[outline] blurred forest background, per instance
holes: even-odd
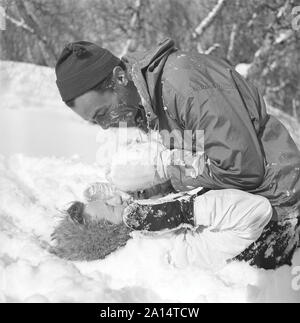
[[[284,111],[300,120],[300,31],[292,27],[295,16],[294,8],[300,5],[300,0],[130,0],[0,0],[0,5],[5,9],[6,29],[0,32],[0,59],[27,62],[42,65],[53,66],[64,45],[71,41],[84,39],[94,42],[113,51],[116,55],[121,56],[131,51],[148,49],[166,37],[172,37],[180,49],[188,51],[195,51],[212,54],[226,59],[233,65],[242,64],[247,71],[247,77],[255,83],[265,95],[271,105]]]

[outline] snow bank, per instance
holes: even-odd
[[[117,302],[121,301],[128,302],[140,301],[207,302],[215,301],[220,302],[289,301],[300,302],[300,292],[292,291],[292,279],[291,268],[287,267],[274,271],[257,270],[244,263],[232,263],[220,271],[204,270],[183,257],[186,249],[182,236],[160,236],[156,237],[146,236],[136,233],[126,246],[102,261],[86,262],[70,262],[58,259],[46,250],[51,242],[50,235],[55,225],[62,215],[59,210],[63,210],[68,202],[82,198],[82,191],[89,182],[102,178],[97,167],[84,164],[75,160],[51,158],[31,158],[18,155],[7,159],[1,158],[0,169],[0,286],[0,300],[4,302],[12,301],[19,302]],[[294,264],[300,266],[300,252],[294,257]]]
[[[241,63],[239,64],[235,67],[236,71],[244,77],[246,78],[248,74],[249,70],[251,66],[251,64],[245,63]]]
[[[50,235],[69,202],[82,198],[82,193],[88,184],[104,178],[104,166],[111,161],[105,142],[109,144],[116,132],[91,133],[91,128],[72,114],[66,108],[62,107],[53,84],[53,70],[28,65],[3,62],[0,65],[0,81],[4,79],[2,72],[6,68],[6,92],[0,94],[1,109],[0,114],[2,138],[10,138],[12,145],[17,135],[12,132],[10,126],[20,112],[26,131],[33,129],[26,142],[34,141],[34,144],[20,145],[5,150],[1,138],[0,175],[0,302],[150,302],[157,301],[186,302],[233,302],[300,301],[300,292],[292,289],[293,274],[291,268],[287,266],[275,271],[258,270],[245,263],[231,263],[220,271],[205,270],[196,266],[185,256],[187,247],[181,236],[146,236],[136,233],[127,245],[102,261],[86,262],[67,262],[52,255],[47,251],[51,242]],[[32,99],[27,96],[37,83],[41,86]],[[71,135],[62,127],[57,126],[59,118],[70,129]],[[300,251],[294,256],[294,266],[300,266]],[[102,159],[95,165],[95,148]],[[71,139],[76,142],[81,141],[80,145],[72,145]],[[55,146],[49,143],[56,139]],[[134,132],[132,138],[139,137]],[[17,133],[23,132],[17,127]],[[45,144],[39,146],[39,140]],[[41,137],[37,142],[35,136]],[[73,147],[68,151],[68,145]]]

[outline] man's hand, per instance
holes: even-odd
[[[167,150],[164,146],[156,142],[146,142],[148,143],[143,143],[129,147],[119,152],[120,156],[113,161],[110,169],[107,178],[117,189],[128,192],[133,192],[141,190],[149,189],[159,184],[165,183],[168,179],[161,157],[161,152]]]

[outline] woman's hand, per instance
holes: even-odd
[[[126,193],[119,190],[111,184],[106,182],[97,182],[92,184],[85,190],[84,195],[85,199],[89,202],[91,202],[99,200],[105,201],[108,205],[116,206],[118,205],[122,205],[123,203],[131,198],[129,194]]]

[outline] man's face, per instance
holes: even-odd
[[[133,82],[129,82],[126,86],[119,84],[115,86],[114,90],[108,89],[104,91],[90,91],[75,99],[73,110],[84,119],[90,122],[99,124],[104,129],[111,127],[118,127],[120,122],[126,122],[128,127],[132,127],[135,126],[135,118],[139,105],[140,98],[134,85]]]

